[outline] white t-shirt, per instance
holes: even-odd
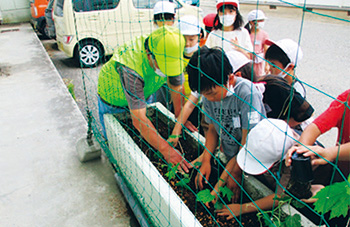
[[[253,51],[253,47],[251,41],[249,33],[245,28],[239,28],[233,31],[229,31],[215,30],[210,33],[207,39],[205,44],[208,48],[212,48],[218,46],[218,47],[222,47],[225,52],[231,51],[236,49],[235,45],[231,42],[236,38],[237,38],[239,46],[241,46],[244,50],[252,52]]]

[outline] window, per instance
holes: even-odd
[[[155,4],[160,0],[132,0],[133,2],[133,6],[134,4],[135,8],[144,9],[153,9]],[[175,3],[176,7],[175,8],[177,9],[182,7],[182,6],[178,1],[174,0],[169,0],[169,2],[171,2]]]
[[[72,0],[74,11],[79,12],[83,12],[99,10],[104,10],[113,9],[117,7],[120,1],[121,0]]]
[[[56,3],[56,7],[54,9],[54,14],[57,16],[61,17],[63,16],[63,12],[64,0],[57,0]]]

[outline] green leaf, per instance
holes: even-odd
[[[204,189],[206,190],[203,190],[197,193],[197,199],[195,200],[205,203],[210,202],[214,200],[215,198],[215,196],[211,194],[209,189]]]
[[[181,179],[178,183],[177,181],[176,186],[185,187],[183,188],[188,188],[188,185],[187,185],[190,181],[190,179],[188,178],[185,178]]]
[[[225,187],[220,187],[219,190],[222,194],[223,199],[226,195],[226,199],[227,197],[228,201],[231,201],[232,197],[234,194],[227,186],[223,186]]]
[[[218,179],[224,183],[226,181],[221,178]]]
[[[219,200],[215,203],[214,208],[216,210],[221,210],[223,207],[223,202],[222,204],[220,200]]]
[[[276,200],[285,203],[283,202],[287,202],[293,199],[289,196],[283,193],[282,195],[281,193],[281,197],[276,197]]]
[[[348,210],[350,206],[350,201],[348,192],[349,190],[348,182],[344,180],[344,182],[335,183],[335,184],[327,186],[319,191],[319,192],[313,197],[319,199],[314,203],[315,207],[315,211],[319,213],[324,214],[330,211],[331,211],[330,218],[331,219],[335,217],[338,217],[342,215],[345,217],[347,214]]]
[[[178,164],[170,168],[170,170],[164,175],[170,180],[175,178],[178,167],[180,163],[178,163]]]
[[[303,226],[301,224],[301,218],[299,214],[293,214],[295,215],[286,217],[285,221],[281,223],[281,227],[291,227],[291,226],[295,227],[299,227]]]
[[[296,200],[292,200],[292,202],[291,202],[294,207],[297,208],[302,208],[306,206],[300,202]]]
[[[202,165],[202,162],[198,162],[198,161],[194,163],[194,165],[197,169],[198,168]]]

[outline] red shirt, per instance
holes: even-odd
[[[313,123],[315,123],[321,132],[322,134],[334,127],[338,127],[338,136],[337,143],[340,137],[341,136],[340,144],[344,144],[350,141],[350,111],[349,107],[350,99],[350,89],[338,96],[336,100],[331,103],[328,109],[315,119]],[[342,122],[344,118],[344,123]],[[344,104],[347,103],[347,106]]]

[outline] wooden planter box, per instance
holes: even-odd
[[[123,113],[115,116],[108,114],[104,115],[107,134],[109,143],[109,147],[117,163],[118,174],[125,180],[126,185],[147,215],[153,226],[181,226],[196,227],[202,226],[192,213],[154,166],[140,149],[118,121],[130,117],[129,113]],[[254,200],[273,193],[272,191],[252,176],[249,176],[244,178],[244,183],[243,187]],[[165,107],[158,103],[149,105],[146,113],[150,116],[156,114],[159,120],[168,123],[169,127],[173,128],[174,124],[174,115],[168,111]],[[196,132],[188,134],[186,139],[190,141],[196,149],[200,140],[203,145],[206,139]],[[284,210],[287,214],[299,213],[302,219],[302,226],[316,226],[292,207],[285,207]]]

